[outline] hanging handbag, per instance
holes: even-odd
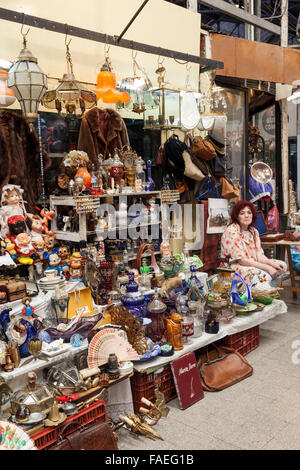
[[[162,166],[164,159],[164,147],[165,146],[161,145],[160,146],[158,149],[154,162],[153,166]]]
[[[209,141],[204,139],[201,136],[197,136],[192,138],[191,147],[192,152],[196,157],[201,159],[207,161],[214,159],[217,155],[214,147]]]
[[[196,181],[201,181],[203,180],[205,176],[202,172],[193,162],[190,154],[188,151],[184,151],[183,154],[183,158],[185,163],[185,167],[184,174],[187,177],[192,179]]]
[[[226,161],[225,157],[217,154],[217,156],[209,162],[210,167],[211,169],[211,173],[216,177],[224,177],[226,173]]]
[[[207,175],[201,182],[195,183],[198,185],[195,189],[195,195],[198,202],[201,200],[207,200],[210,198],[216,198],[221,197],[221,184],[217,182],[213,176],[209,175]]]
[[[49,448],[49,450],[118,450],[117,443],[114,435],[110,426],[107,422],[99,422],[90,426],[83,426],[80,422],[72,421],[61,428],[57,444]],[[73,426],[76,425],[77,429],[68,434],[68,427]]]
[[[235,186],[229,181],[224,177],[220,177],[220,182],[222,186],[221,195],[224,199],[233,200],[239,200],[240,196],[240,190],[239,186]]]
[[[217,155],[215,150],[213,144],[207,140],[202,138],[201,136],[196,136],[194,137],[187,133],[185,137],[185,142],[191,154],[201,161],[208,161],[213,159]]]
[[[207,346],[206,352],[200,356],[197,362],[200,374],[200,377],[203,389],[207,391],[220,391],[252,375],[253,371],[252,367],[244,357],[234,349],[223,346],[217,346],[216,344],[212,344],[213,349],[209,351]]]

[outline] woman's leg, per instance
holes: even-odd
[[[281,260],[274,260],[277,261],[283,264],[284,264],[285,268],[284,272],[283,273],[282,271],[280,275],[276,277],[271,279],[270,284],[273,287],[277,287],[279,282],[279,281],[287,270],[287,266],[285,262]]]

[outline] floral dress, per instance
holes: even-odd
[[[254,227],[250,227],[248,231],[242,232],[239,224],[233,223],[228,226],[224,232],[221,239],[221,257],[224,258],[229,255],[232,262],[230,266],[247,281],[251,281],[248,278],[250,272],[259,276],[266,281],[271,281],[272,279],[270,275],[264,271],[250,266],[243,266],[239,264],[239,259],[244,258],[252,259],[254,261],[259,261],[259,256],[265,254],[261,246],[260,237],[258,231]]]

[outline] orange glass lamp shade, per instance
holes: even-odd
[[[121,92],[116,89],[116,81],[115,74],[109,70],[107,66],[104,64],[101,69],[102,70],[98,73],[97,80],[97,88],[93,90],[97,97],[97,101],[101,98],[104,103],[116,103],[120,102],[125,103],[130,102],[131,98],[127,92]]]
[[[82,178],[83,182],[83,186],[78,189],[81,190],[87,191],[89,188],[91,184],[92,175],[88,172],[87,167],[80,167],[77,171],[75,177],[75,181],[76,183],[76,178],[78,177]]]
[[[9,106],[15,102],[16,98],[14,91],[7,87],[6,83],[8,78],[8,72],[0,67],[0,107],[5,107]]]

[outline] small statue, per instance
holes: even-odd
[[[69,268],[69,264],[70,252],[69,248],[67,245],[63,245],[58,248],[58,253],[60,260],[60,264],[64,273],[68,272]]]
[[[72,256],[70,257],[69,264],[70,268],[69,269],[70,277],[69,281],[77,281],[82,280],[82,258],[79,252],[73,252]]]
[[[54,235],[46,234],[44,236],[43,234],[44,244],[45,245],[44,247],[46,252],[51,253],[54,247],[55,240],[55,236]]]
[[[59,251],[55,248],[54,248],[51,253],[45,252],[44,251],[43,258],[47,261],[48,265],[48,268],[47,266],[46,271],[55,269],[57,273],[58,276],[60,276],[63,270],[63,269],[60,263],[61,261],[58,252]]]
[[[31,301],[32,301],[31,297],[26,297],[22,299],[22,302],[24,305],[22,312],[26,317],[27,320],[33,320],[34,308],[35,307],[31,306]]]
[[[40,213],[43,218],[43,230],[44,234],[51,236],[54,236],[54,232],[48,229],[48,225],[50,221],[54,218],[55,214],[55,211],[51,210],[46,209],[48,208],[43,208]]]
[[[30,222],[31,228],[31,232],[32,242],[34,242],[42,239],[43,227],[43,218],[42,218],[38,215],[31,214],[27,214],[27,216]]]
[[[168,414],[170,409],[166,406],[165,397],[164,393],[159,390],[158,386],[157,385],[154,390],[155,395],[156,399],[155,405],[159,410],[161,413],[162,417],[166,418]]]
[[[102,232],[103,231],[108,229],[108,225],[103,218],[103,216],[99,216],[98,219],[96,227],[96,231]]]
[[[72,230],[71,229],[71,225],[70,216],[63,216],[63,220],[64,224],[63,230],[64,232]]]
[[[27,389],[30,391],[34,391],[37,387],[37,376],[35,372],[29,372],[27,375]]]
[[[182,336],[182,316],[175,312],[171,314],[171,316],[165,319],[166,325],[166,338],[168,342],[172,345],[175,351],[178,350],[182,350],[184,346],[183,347]]]
[[[170,244],[169,240],[165,240],[161,242],[160,249],[161,254],[163,258],[164,258],[170,255]]]
[[[15,239],[15,248],[17,252],[18,260],[21,264],[32,264],[33,260],[32,256],[35,252],[35,250],[31,242],[31,236],[29,235],[25,232],[18,234]]]
[[[39,239],[37,239],[32,241],[32,244],[35,250],[35,251],[39,257],[42,262],[43,258],[43,254],[45,250],[45,243],[43,238]]]

